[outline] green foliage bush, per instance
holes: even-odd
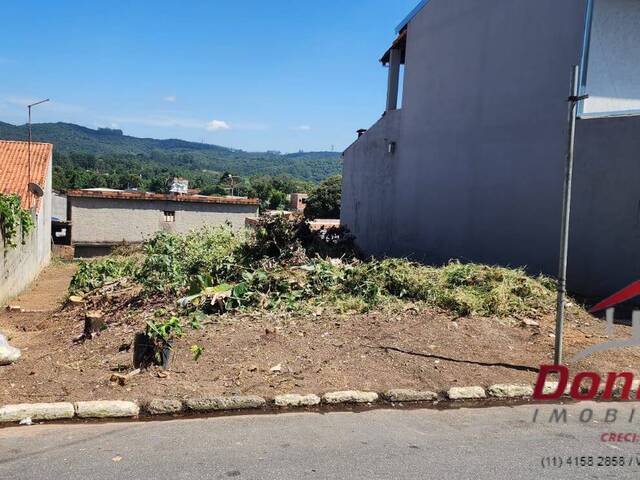
[[[220,227],[207,226],[190,232],[183,237],[183,245],[184,257],[182,261],[185,274],[189,276],[208,273],[216,280],[222,281],[227,277],[229,268],[235,262],[234,253],[243,243],[245,239],[244,232],[235,232],[230,225]]]
[[[234,253],[242,244],[244,236],[242,233],[234,232],[229,225],[215,227],[207,226],[192,231],[185,235],[163,232],[158,233],[143,245],[144,259],[137,277],[148,292],[177,292],[190,283],[193,278],[199,275],[209,275],[216,281],[222,282],[235,267]]]
[[[21,201],[19,196],[15,194],[4,195],[0,193],[0,233],[5,247],[15,247],[17,244],[17,240],[20,230],[23,243],[34,227],[34,222],[31,214],[28,210],[21,208]]]
[[[300,239],[300,232],[302,225],[297,221],[292,221],[281,215],[273,216],[262,216],[255,227],[253,235],[244,246],[244,253],[247,258],[258,260],[265,258],[272,258],[281,261],[288,261],[297,256],[299,257],[302,249],[302,245]]]
[[[184,271],[182,262],[183,260],[183,238],[173,233],[159,232],[143,245],[144,259],[141,267],[136,277],[147,290],[153,292],[165,292],[174,291],[184,285],[187,278]]]
[[[112,256],[97,260],[80,262],[79,266],[70,283],[69,292],[73,295],[85,293],[100,287],[112,281],[127,277],[133,278],[137,270],[136,258],[129,258]]]

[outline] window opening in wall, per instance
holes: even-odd
[[[164,211],[164,221],[167,222],[175,222],[175,211]]]

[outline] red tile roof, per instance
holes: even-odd
[[[7,194],[18,194],[21,199],[22,207],[27,209],[31,197],[31,206],[35,206],[39,209],[41,201],[28,192],[28,182],[34,182],[44,188],[50,163],[52,159],[53,144],[32,142],[31,147],[31,177],[29,179],[28,142],[0,140],[0,193]]]
[[[131,191],[95,190],[67,190],[67,197],[82,197],[112,199],[133,200],[167,201],[205,203],[224,204],[249,205],[259,205],[259,199],[236,197],[212,196],[181,194],[165,194],[145,192]]]

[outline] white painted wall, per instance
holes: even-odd
[[[595,114],[613,112],[640,111],[640,0],[595,0],[587,75],[587,86],[586,91],[591,97],[585,101],[583,114]]]

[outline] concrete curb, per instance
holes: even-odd
[[[379,397],[376,392],[350,390],[348,391],[338,391],[325,393],[322,397],[322,402],[326,404],[358,403],[372,403],[377,401]]]
[[[381,393],[382,398],[390,402],[413,402],[434,401],[438,399],[438,394],[430,391],[417,391],[410,389],[391,389]]]
[[[194,411],[213,411],[226,410],[249,409],[260,408],[266,406],[266,400],[261,397],[252,395],[246,396],[215,396],[192,399],[188,399],[184,402],[187,409]]]
[[[490,396],[498,398],[512,398],[531,397],[533,394],[533,387],[526,385],[495,384],[488,387],[487,391]]]
[[[139,416],[141,411],[150,416],[181,414],[187,412],[208,412],[254,410],[269,408],[284,411],[288,409],[316,407],[320,405],[346,405],[413,402],[434,404],[448,400],[455,404],[488,399],[529,399],[533,392],[533,387],[526,385],[496,384],[488,387],[486,391],[482,386],[452,387],[446,392],[417,391],[410,389],[390,389],[380,392],[351,390],[328,392],[322,395],[290,393],[276,396],[271,401],[259,396],[248,395],[212,396],[185,399],[167,398],[156,398],[143,403],[128,401],[91,401],[21,404],[16,404],[0,406],[0,423],[18,422],[29,418],[33,420],[53,420],[77,418],[134,418]],[[545,393],[552,391],[557,386],[551,383],[545,387]]]
[[[447,395],[450,400],[456,400],[479,399],[486,398],[486,393],[483,387],[477,386],[470,386],[468,387],[453,387],[448,390]]]
[[[103,401],[100,400],[96,401],[74,402],[75,414],[81,418],[111,418],[134,417],[138,416],[140,411],[138,404],[130,401]]]
[[[183,412],[185,409],[184,403],[178,399],[153,399],[147,403],[143,406],[143,410],[150,415],[159,415],[174,414]]]
[[[0,408],[0,423],[9,422],[17,422],[29,418],[32,420],[53,420],[73,418],[75,414],[74,405],[68,402],[61,402],[57,403],[42,403],[5,405]]]
[[[321,401],[320,397],[314,394],[301,395],[299,394],[285,394],[283,395],[279,395],[274,398],[274,402],[275,406],[280,407],[289,407],[312,406],[318,405]]]

